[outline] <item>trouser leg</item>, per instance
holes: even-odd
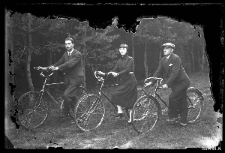
[[[175,91],[177,90],[173,91],[172,92],[169,97],[169,107],[168,114],[169,118],[177,118],[178,116],[178,110],[177,97],[179,93],[179,91]]]
[[[188,110],[187,105],[187,100],[186,91],[190,84],[190,81],[188,80],[184,80],[182,83],[174,85],[173,89],[172,87],[172,92],[169,98],[169,114],[168,114],[170,118],[178,117],[178,114],[180,114],[181,120],[183,123],[187,121],[187,114]]]
[[[68,115],[69,113],[70,107],[69,103],[70,105],[70,102],[65,94],[64,96],[63,94],[64,104],[63,102],[63,107],[62,111],[64,115]]]
[[[65,102],[64,107],[65,108],[64,111],[65,113],[69,113],[70,109],[71,108],[74,112],[74,108],[77,102],[77,94],[79,89],[79,85],[83,83],[83,77],[78,77],[76,81],[75,80],[73,84],[69,84],[66,89],[63,96],[64,98],[64,104]]]
[[[186,90],[184,90],[181,94],[181,96],[178,104],[179,108],[179,112],[180,116],[181,117],[180,122],[185,123],[187,122],[188,109],[187,102]]]

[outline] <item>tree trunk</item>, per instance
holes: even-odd
[[[160,49],[159,54],[159,62],[161,60],[162,56],[162,51]]]
[[[146,41],[145,43],[144,46],[145,44],[144,56],[144,60],[145,74],[145,78],[149,77],[148,76],[148,70],[147,57],[147,47],[146,43],[147,45]]]
[[[192,72],[196,71],[195,70],[195,65],[194,61],[195,63],[194,59],[193,48],[193,43],[191,44],[191,48],[192,62]]]
[[[31,62],[32,48],[32,40],[31,31],[30,33],[31,29],[32,17],[30,13],[28,13],[28,40],[29,40],[28,44],[29,42],[28,46],[29,46],[27,50],[27,76],[29,88],[32,92],[34,89],[34,87],[32,81],[30,67]]]
[[[50,49],[49,54],[48,65],[51,65],[52,63],[52,51]]]
[[[133,38],[134,40],[134,35],[132,35],[132,56],[134,60],[134,41]],[[135,69],[135,59],[134,61],[134,71]]]
[[[202,56],[201,69],[202,76],[204,73],[204,65],[205,61],[204,54],[204,50],[205,44],[204,46],[204,41],[202,39]]]
[[[5,60],[6,58],[5,68],[7,73],[6,78],[7,76],[6,80],[7,86],[6,84],[5,101],[5,117],[7,120],[10,115],[9,113],[10,107],[9,107],[11,103],[9,102],[13,102],[14,98],[10,93],[12,86],[10,86],[10,82],[14,83],[13,82],[13,78],[12,74],[10,77],[10,70],[14,75],[12,64],[13,64],[12,60],[13,56],[12,51],[13,48],[12,43],[12,39],[9,38],[12,38],[12,32],[10,22],[10,17],[9,11],[6,15],[6,29],[5,27],[6,34],[5,41],[6,45],[6,49]],[[9,40],[11,40],[10,43],[9,45]],[[10,49],[11,53],[7,51],[9,51]],[[9,66],[10,64],[10,68]]]
[[[83,52],[84,55],[82,61],[83,59],[84,70],[83,68],[84,78],[84,86],[86,89],[86,76],[85,72],[86,68],[85,69],[86,61],[85,63],[86,53],[87,53],[86,50],[86,42],[84,48],[84,54]],[[85,36],[84,37],[86,38],[86,27],[84,30],[84,34]]]

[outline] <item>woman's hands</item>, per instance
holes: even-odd
[[[120,74],[119,73],[113,72],[108,72],[108,75],[111,74],[115,77],[116,77]]]
[[[107,75],[112,74],[114,76],[112,77],[117,77],[119,74],[120,73],[112,72],[108,72]],[[98,74],[102,75],[106,75],[107,74],[101,71],[98,71]]]

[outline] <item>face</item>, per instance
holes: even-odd
[[[127,52],[127,48],[123,47],[120,47],[119,50],[120,53],[123,57]]]
[[[172,53],[173,49],[169,47],[164,47],[163,51],[165,56],[170,55]]]
[[[71,51],[73,49],[74,45],[71,40],[65,40],[65,46],[67,50],[67,51]]]

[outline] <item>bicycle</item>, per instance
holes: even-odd
[[[146,83],[149,80],[157,81],[153,91],[153,94],[148,94],[148,91],[145,89],[149,86],[147,86],[142,87],[141,90],[143,94],[135,103],[133,107],[132,116],[131,115],[132,124],[137,132],[140,134],[145,132],[149,130],[150,131],[152,130],[161,118],[163,113],[167,111],[169,107],[166,103],[161,97],[157,91],[159,90],[157,89],[164,89],[160,86],[163,79],[154,77],[150,77],[146,79],[145,80]],[[188,113],[187,120],[188,118],[188,123],[193,123],[200,117],[202,109],[203,109],[203,102],[204,98],[203,97],[203,93],[198,89],[194,87],[189,87],[186,92],[187,93],[188,107]],[[160,101],[166,106],[166,108],[162,110],[161,108]],[[150,85],[150,86],[154,86],[155,85]]]
[[[103,101],[103,97],[105,97],[109,103],[113,106],[114,110],[114,113],[117,112],[117,106],[113,104],[111,100],[107,95],[102,89],[108,87],[116,86],[118,84],[112,85],[105,85],[104,82],[107,79],[108,75],[108,74],[105,76],[100,76],[102,75],[97,72],[99,71],[95,71],[94,74],[100,84],[100,86],[97,92],[98,93],[93,93],[87,94],[82,97],[79,99],[77,104],[76,104],[74,112],[75,112],[75,121],[78,127],[83,131],[90,131],[95,129],[99,127],[101,124],[104,118],[105,114],[105,106]],[[125,108],[121,108],[124,110],[125,109],[126,114],[129,115],[128,111],[129,110]]]
[[[56,91],[57,93],[53,95],[51,94],[50,90],[50,86],[56,87],[56,85],[64,85],[64,82],[54,83],[46,83],[49,81],[50,75],[51,77],[54,73],[52,70],[47,67],[42,67],[38,66],[40,67],[34,67],[34,69],[41,71],[40,76],[45,78],[44,81],[42,88],[40,91],[29,91],[21,96],[18,101],[17,105],[18,115],[18,121],[20,125],[26,129],[34,129],[42,125],[46,120],[49,114],[49,104],[50,104],[46,97],[48,97],[59,107],[60,111],[62,110],[64,101],[62,97],[63,93],[60,91]],[[81,91],[78,96],[80,97],[87,93],[87,89],[81,85],[78,87],[82,90]],[[44,72],[48,74],[43,74]]]

